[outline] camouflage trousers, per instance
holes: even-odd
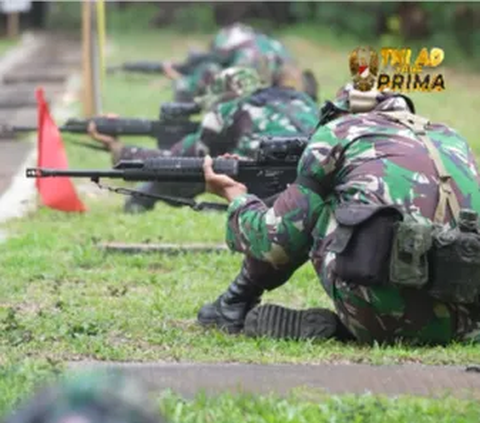
[[[348,284],[337,277],[334,272],[335,258],[333,253],[328,253],[321,266],[314,266],[321,269],[320,276],[323,286],[332,299],[339,318],[352,334],[361,342],[370,343],[376,341],[380,343],[391,343],[399,340],[411,343],[426,344],[445,344],[452,341],[469,341],[480,342],[480,305],[475,306],[446,303],[436,300],[423,290],[393,286],[375,287],[370,287]]]
[[[446,303],[436,300],[422,290],[392,286],[378,287],[367,287],[350,284],[338,279],[334,272],[335,264],[335,254],[328,253],[324,256],[312,254],[311,259],[324,289],[333,302],[336,311],[341,321],[351,334],[360,342],[370,344],[374,342],[386,344],[401,341],[414,344],[445,344],[452,341],[467,341],[480,342],[480,306],[470,306]],[[289,264],[274,268],[271,264],[246,256],[243,264],[249,273],[252,283],[270,291],[286,283],[297,269],[309,260],[306,252]]]

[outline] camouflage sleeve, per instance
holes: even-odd
[[[237,98],[232,100],[223,102],[217,105],[205,114],[201,124],[201,131],[200,138],[202,142],[208,149],[209,154],[213,156],[218,156],[228,152],[233,152],[238,141],[238,134],[235,130],[238,120],[235,115],[239,108],[239,102]]]
[[[341,155],[344,149],[343,142],[346,141],[336,137],[332,129],[327,126],[322,126],[315,132],[300,159],[297,170],[297,174],[303,177],[307,177],[321,183],[325,181],[327,177],[331,176],[337,169]]]
[[[272,208],[267,208],[265,204],[255,196],[247,194],[234,199],[229,206],[226,241],[230,249],[250,255],[257,259],[270,262],[274,266],[282,265],[303,255],[311,248],[312,238],[311,233],[324,207],[324,202],[321,196],[310,189],[294,182],[278,197]],[[311,142],[303,153],[298,165],[297,174],[301,176],[311,178],[318,182],[324,182],[334,171],[336,166],[341,145],[330,129],[322,126],[313,136]]]
[[[203,118],[201,123],[200,132],[200,138],[203,143],[209,148],[213,145],[218,144],[220,141],[222,132],[224,131],[225,124],[225,120],[222,112],[222,108],[218,105],[206,113]]]
[[[263,261],[267,261],[275,267],[286,264],[308,254],[312,243],[311,233],[323,208],[323,201],[320,196],[308,189],[296,184],[292,184],[278,197],[272,208],[268,208],[260,199],[253,195],[245,194],[233,200],[229,206],[226,241],[229,248]]]

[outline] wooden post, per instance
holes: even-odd
[[[91,117],[100,113],[102,108],[101,90],[102,80],[102,64],[103,44],[104,29],[103,2],[98,2],[98,0],[83,0],[83,20],[82,24],[83,36],[83,61],[84,87],[83,108],[85,117]]]
[[[19,34],[19,21],[20,16],[18,12],[12,12],[7,15],[7,34],[8,38],[17,38]]]
[[[97,115],[101,112],[102,107],[101,100],[101,86],[100,53],[100,44],[98,28],[99,26],[98,20],[97,5],[92,3],[91,12],[91,36],[90,40],[91,44],[90,49],[90,61],[92,80],[92,97],[94,114]]]
[[[92,44],[91,39],[91,12],[92,6],[90,0],[84,0],[82,10],[82,43],[83,89],[83,111],[84,117],[90,117],[94,115],[93,86],[93,76],[91,70],[91,48]]]

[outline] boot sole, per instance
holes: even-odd
[[[323,309],[293,310],[280,306],[271,304],[267,304],[255,308],[248,313],[245,320],[244,331],[246,336],[253,337],[259,337],[264,336],[276,339],[289,339],[293,340],[312,339],[328,339],[334,337],[337,327],[336,315],[331,310]]]

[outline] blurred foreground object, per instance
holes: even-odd
[[[42,389],[4,420],[4,423],[166,423],[165,419],[154,411],[153,404],[149,401],[146,389],[135,380],[118,371],[102,371],[96,370],[83,373],[68,374],[56,382]]]

